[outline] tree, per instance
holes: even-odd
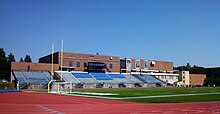
[[[186,70],[190,72],[192,74],[206,74],[208,78],[220,78],[220,67],[212,68],[206,68],[195,65],[194,65],[192,68],[188,62],[186,66],[182,66],[174,67],[175,70]],[[209,79],[208,81],[210,81]]]
[[[190,63],[187,63],[186,68],[186,70],[190,71],[191,67]]]
[[[4,55],[6,55],[4,49],[2,48],[0,48],[0,79],[7,79],[8,72],[7,68],[8,70],[8,65],[6,56]]]
[[[10,53],[7,58],[8,60],[8,62],[15,62],[15,58],[13,54],[11,53]]]
[[[21,57],[19,62],[24,62],[23,58]]]
[[[15,62],[15,58],[13,54],[11,53],[10,53],[7,58],[7,62],[8,64],[7,69],[8,73],[7,71],[8,75],[7,73],[8,79],[7,77],[8,81],[10,79],[9,76],[10,78],[11,66],[11,62]]]
[[[24,61],[25,62],[32,62],[30,55],[26,55]]]

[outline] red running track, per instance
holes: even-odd
[[[86,114],[90,113],[97,114],[147,114],[145,113],[154,114],[168,113],[171,114],[192,113],[203,114],[201,113],[210,114],[220,114],[220,102],[208,102],[186,103],[173,103],[153,104],[135,103],[129,102],[110,100],[98,99],[92,98],[88,98],[72,96],[66,96],[49,94],[35,93],[20,92],[16,93],[0,93],[0,113],[3,114],[38,114],[42,113],[63,114]]]

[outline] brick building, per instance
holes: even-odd
[[[53,71],[57,71],[62,69],[62,71],[98,71],[119,72],[125,73],[138,72],[142,72],[147,73],[154,76],[163,81],[167,83],[173,84],[178,81],[178,74],[173,74],[173,62],[164,61],[152,60],[139,59],[129,58],[121,58],[118,56],[110,56],[95,54],[83,54],[79,53],[63,52],[56,52],[54,53],[53,54]],[[11,67],[12,65],[11,70],[36,71],[52,71],[52,54],[50,54],[40,58],[38,63],[13,62],[12,61]]]
[[[106,70],[113,72],[119,72],[120,70],[120,57],[116,56],[109,56],[94,54],[85,54],[77,53],[63,52],[63,56],[62,58],[63,62],[62,66],[62,70],[77,71],[87,71],[88,69],[88,63],[91,62],[97,62],[106,64],[106,69],[104,70],[108,71]],[[53,56],[55,65],[56,64],[59,64],[61,69],[61,52],[55,52]],[[39,59],[39,63],[52,63],[52,54],[42,57]]]
[[[172,74],[173,70],[173,62],[164,61],[152,60],[137,59],[133,59],[121,58],[120,61],[120,67],[123,73],[124,72],[138,71],[151,72],[171,72]]]
[[[162,61],[154,60],[134,59],[121,58],[117,56],[110,56],[94,54],[85,54],[77,53],[63,52],[62,62],[62,70],[77,71],[87,71],[88,69],[88,63],[91,62],[105,63],[106,67],[105,71],[116,72],[124,71],[125,72],[129,72],[133,71],[140,72],[138,71],[155,72],[173,72],[173,62]],[[51,71],[52,59],[52,54],[50,54],[40,58],[38,63],[17,62],[12,62],[11,65],[11,70],[15,70],[34,71]],[[59,70],[61,69],[61,52],[54,52],[53,55],[54,71]]]
[[[190,74],[189,71],[179,71],[179,82],[176,84],[179,86],[189,87],[190,86],[202,86],[204,83],[205,77],[206,79],[206,74]]]
[[[192,85],[202,86],[204,83],[205,77],[206,79],[206,74],[190,74],[190,78],[188,79],[190,79],[189,83],[192,87]]]
[[[51,71],[52,67],[51,64],[45,63],[39,63],[23,62],[11,62],[11,70],[16,71]],[[54,70],[59,70],[59,64],[54,64],[53,67]]]

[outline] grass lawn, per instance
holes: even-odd
[[[183,96],[173,97],[157,98],[148,98],[144,99],[146,98],[142,99],[124,99],[124,101],[138,102],[145,103],[174,103],[189,102],[200,102],[215,101],[220,101],[220,94],[216,95],[204,95],[188,96]]]
[[[220,92],[220,88],[218,87],[215,88],[211,87],[200,87],[198,88],[132,88],[126,89],[128,88],[120,89],[122,88],[112,89],[104,89],[86,90],[72,90],[75,92],[86,92],[105,93],[110,93],[117,94],[119,95],[114,95],[110,97],[115,97],[119,98],[128,97],[150,96],[167,95],[187,94],[191,94],[208,93]],[[220,94],[210,94],[208,95],[202,95],[184,96],[175,96],[171,97],[153,98],[143,98],[127,99],[123,99],[121,100],[128,101],[136,102],[149,103],[165,103],[184,102],[195,102],[214,101],[220,101]]]

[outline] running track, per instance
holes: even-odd
[[[195,113],[199,114],[203,113],[208,114],[220,114],[220,102],[209,102],[187,103],[183,103],[151,104],[135,103],[119,101],[112,100],[108,100],[92,98],[88,98],[72,96],[66,96],[49,94],[35,93],[20,92],[16,93],[0,93],[0,114],[10,114],[14,113],[19,114],[37,114],[41,113],[64,114],[86,114],[90,113],[95,114],[144,114],[148,113],[153,114],[159,113],[158,114],[164,113],[165,114],[169,114],[176,113],[174,114],[187,113],[191,113],[189,114]]]

